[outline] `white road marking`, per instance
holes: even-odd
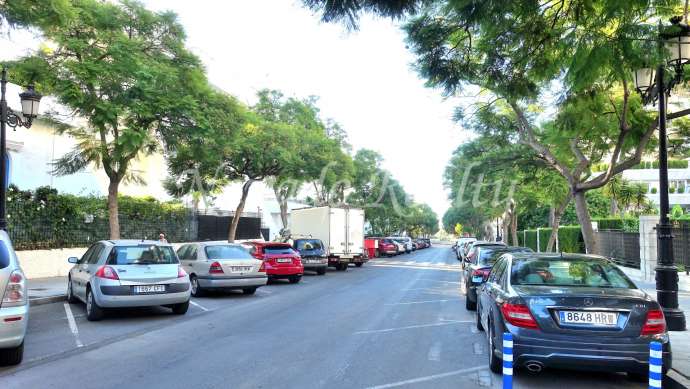
[[[444,302],[451,301],[447,299],[444,299],[440,300],[430,300],[422,301],[404,302],[398,303],[384,304],[389,306],[394,305],[405,305],[420,304],[431,303]]]
[[[474,323],[474,321],[442,321],[444,322],[429,324],[417,325],[401,327],[390,328],[377,330],[370,330],[358,331],[353,334],[360,334],[383,333],[392,332],[410,329],[433,327],[444,326],[448,325],[461,324]]]
[[[210,310],[201,305],[191,300],[190,299],[190,303],[195,306],[203,310],[204,311],[208,311]]]
[[[441,280],[431,279],[420,278],[419,281],[431,281],[445,283],[457,284],[461,284],[460,282],[448,281]]]
[[[436,341],[431,347],[429,350],[428,355],[428,360],[433,361],[440,361],[440,356],[442,347],[442,343],[440,341]]]
[[[383,389],[396,387],[408,385],[417,383],[430,381],[442,378],[459,375],[463,375],[480,371],[487,369],[482,365],[481,367],[476,367],[465,369],[453,371],[445,373],[432,375],[408,380],[391,383],[377,386],[373,386],[366,389]]]
[[[64,308],[66,313],[67,319],[70,329],[74,336],[76,345],[78,347],[83,347],[83,343],[81,341],[79,337],[79,332],[73,315],[69,303],[64,303]]]

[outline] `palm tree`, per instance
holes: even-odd
[[[618,203],[620,196],[621,191],[623,187],[626,183],[624,179],[619,175],[613,177],[604,188],[604,192],[611,200],[611,214],[614,215],[618,213]]]

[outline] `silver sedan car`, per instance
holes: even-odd
[[[211,289],[242,290],[244,294],[254,294],[258,287],[266,285],[267,281],[267,276],[263,261],[253,258],[241,245],[231,244],[225,241],[207,242],[184,244],[176,251],[184,268],[190,276],[191,292],[194,297],[203,295],[205,291]]]
[[[190,293],[189,277],[183,269],[172,246],[155,241],[117,240],[99,241],[91,246],[81,259],[74,257],[69,258],[69,262],[75,264],[69,273],[67,297],[70,303],[80,300],[86,303],[87,319],[91,321],[101,320],[106,308],[136,307],[155,306],[161,305],[171,308],[174,314],[185,314],[189,307]]]
[[[0,295],[2,299],[0,303],[0,365],[15,365],[21,363],[23,356],[24,342],[29,316],[29,306],[27,296],[26,280],[12,246],[9,236],[4,230],[0,230]]]

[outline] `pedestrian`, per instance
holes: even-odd
[[[166,244],[169,242],[167,240],[164,233],[160,233],[159,236],[159,243]]]

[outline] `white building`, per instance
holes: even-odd
[[[669,188],[674,188],[669,191],[669,201],[671,206],[678,204],[686,208],[690,208],[690,168],[679,169],[676,168],[672,169],[668,169]],[[627,181],[644,184],[648,186],[647,198],[658,207],[659,203],[659,169],[628,169],[621,174]]]

